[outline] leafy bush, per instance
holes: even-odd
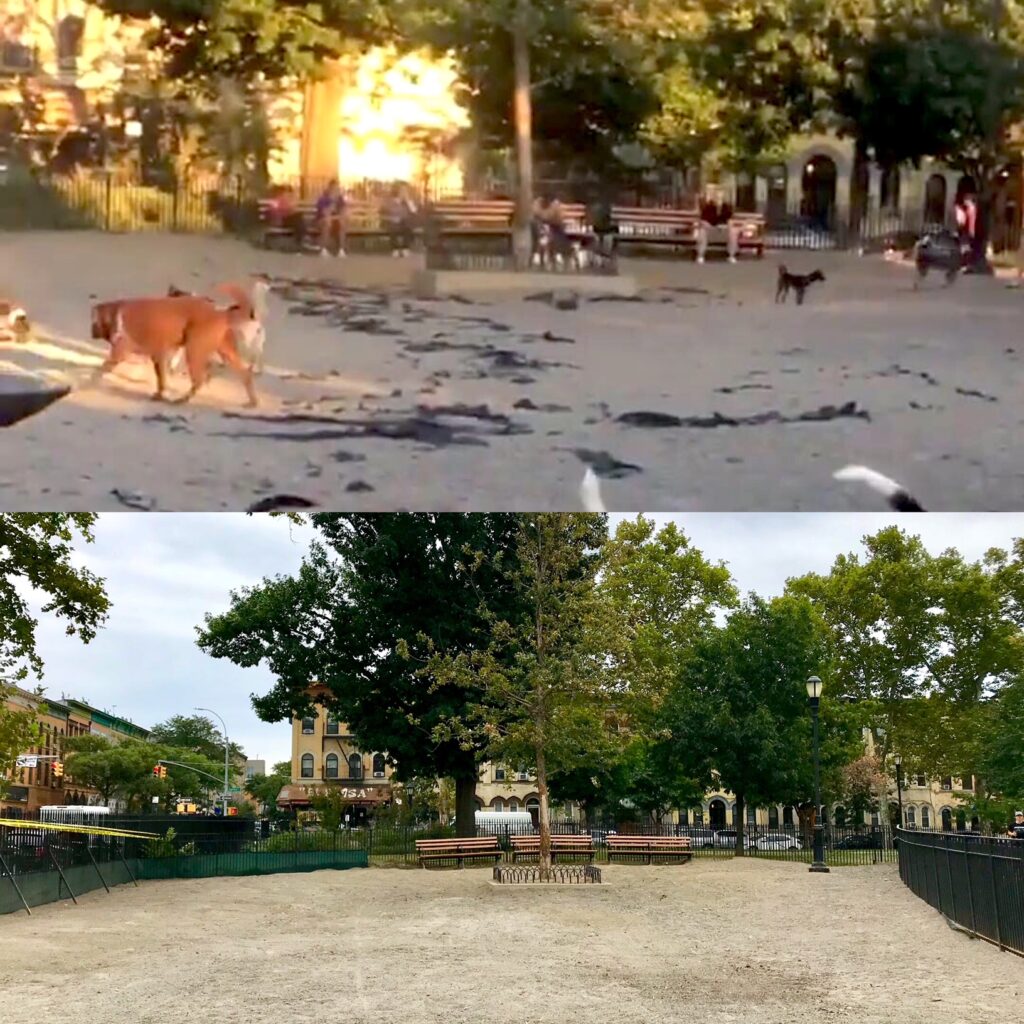
[[[173,828],[169,828],[164,837],[148,841],[145,848],[145,856],[151,858],[166,858],[179,855],[175,845],[176,832]]]
[[[274,835],[254,846],[255,852],[277,853],[363,849],[365,844],[363,834],[356,832],[337,832],[317,831],[315,832],[285,832]]]

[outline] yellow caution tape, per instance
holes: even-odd
[[[111,829],[106,829],[96,826],[79,825],[0,818],[0,826],[5,826],[29,830],[40,829],[45,830],[75,832],[90,835],[101,835],[149,839],[161,837],[158,833]]]

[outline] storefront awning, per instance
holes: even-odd
[[[328,790],[337,792],[354,806],[370,807],[390,801],[392,796],[390,784],[364,785],[357,784],[345,785],[323,785],[311,786],[291,784],[283,787],[277,798],[277,806],[283,809],[309,806],[312,798],[319,791]]]

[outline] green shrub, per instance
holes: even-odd
[[[276,853],[364,849],[365,841],[361,833],[355,832],[334,832],[318,831],[316,832],[288,832],[276,834],[264,841],[255,844],[254,849],[258,852]]]
[[[146,844],[144,856],[151,858],[165,858],[177,856],[178,852],[175,846],[175,841],[176,833],[173,828],[169,828],[164,837],[148,841]]]

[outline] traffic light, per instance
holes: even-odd
[[[152,770],[152,774],[156,777],[161,777],[161,766],[156,764]]]
[[[228,809],[228,816],[237,816],[238,812],[238,808],[235,806],[230,806]]]
[[[167,774],[167,767],[160,765],[160,778],[162,779],[166,778]]]
[[[154,767],[152,772],[154,776],[161,779],[166,778],[167,774],[167,770],[165,766],[159,764]]]
[[[64,773],[64,766],[62,762],[58,761],[54,761],[52,765],[52,770],[54,777],[59,778],[63,777]]]

